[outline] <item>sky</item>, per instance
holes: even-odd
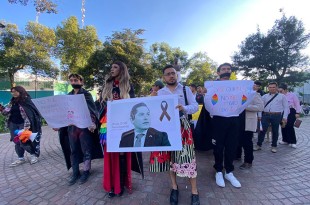
[[[125,28],[138,29],[144,29],[146,30],[142,37],[146,39],[146,50],[155,42],[165,42],[174,47],[178,47],[192,55],[197,52],[206,52],[210,58],[219,64],[226,62],[232,62],[231,57],[234,52],[238,51],[238,45],[249,35],[256,32],[258,25],[263,34],[272,28],[276,19],[280,19],[282,15],[279,10],[282,9],[287,16],[293,15],[303,22],[307,32],[310,32],[310,0],[85,0],[86,15],[85,20],[85,25],[92,25],[96,27],[99,38],[103,41],[106,36],[110,36],[115,31],[120,31]],[[0,21],[17,24],[19,29],[23,30],[28,21],[35,21],[36,17],[36,13],[34,8],[31,3],[27,6],[15,4],[9,4],[7,0],[0,0]],[[41,14],[39,18],[39,23],[54,28],[58,26],[70,16],[77,16],[81,25],[81,5],[82,0],[54,0],[58,6],[58,14]],[[303,52],[310,56],[310,46]]]

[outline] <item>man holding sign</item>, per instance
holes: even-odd
[[[225,187],[225,184],[222,171],[225,167],[225,177],[235,188],[240,188],[241,184],[233,174],[234,167],[233,162],[238,144],[239,126],[239,115],[251,101],[253,98],[255,93],[252,88],[253,84],[253,81],[229,81],[232,70],[232,66],[228,63],[224,63],[217,68],[217,73],[220,77],[218,81],[209,81],[205,82],[205,86],[208,90],[208,91],[205,97],[205,105],[211,116],[213,116],[212,122],[213,128],[213,134],[214,154],[215,162],[214,167],[216,171],[216,184],[221,187]]]

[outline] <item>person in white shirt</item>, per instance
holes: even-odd
[[[198,111],[198,104],[195,99],[189,87],[181,85],[177,80],[177,72],[172,65],[167,65],[163,70],[163,78],[166,84],[166,86],[158,91],[158,96],[165,95],[178,95],[178,104],[175,109],[179,109],[180,114],[182,138],[182,151],[174,151],[170,153],[170,157],[166,160],[170,160],[170,172],[169,172],[172,185],[172,188],[170,196],[170,205],[178,205],[178,197],[179,193],[176,178],[176,176],[189,178],[191,185],[191,193],[192,191],[191,200],[191,205],[200,205],[199,197],[196,182],[197,173],[196,160],[194,148],[194,144],[192,134],[189,123],[186,117],[188,114],[192,114]],[[158,159],[153,161],[158,162]]]
[[[262,144],[264,140],[269,124],[271,124],[272,130],[272,143],[271,152],[276,153],[277,151],[277,144],[279,133],[279,126],[282,120],[282,124],[286,124],[287,123],[287,119],[289,112],[288,102],[284,94],[278,93],[278,86],[276,82],[269,82],[268,87],[269,93],[264,95],[262,98],[264,102],[264,109],[262,115],[261,121],[263,130],[259,133],[257,145],[254,147],[254,151],[256,151],[261,150]]]

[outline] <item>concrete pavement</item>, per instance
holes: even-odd
[[[48,127],[44,127],[39,162],[33,165],[26,163],[16,167],[8,167],[16,158],[13,143],[9,142],[9,135],[0,135],[0,205],[9,204],[37,204],[41,205],[50,204],[80,204],[123,205],[162,205],[169,204],[170,185],[168,173],[148,173],[148,153],[144,153],[145,180],[141,179],[140,175],[133,173],[133,194],[126,193],[122,196],[109,199],[102,187],[102,160],[93,160],[92,165],[92,172],[89,181],[82,185],[67,186],[67,180],[72,171],[66,171],[63,155],[58,140],[57,134]],[[243,204],[310,204],[310,117],[305,117],[300,128],[296,130],[298,138],[297,150],[286,145],[278,145],[278,153],[271,153],[268,142],[263,144],[263,150],[254,153],[255,158],[252,169],[244,171],[238,168],[242,162],[236,160],[234,173],[241,183],[243,188],[237,189],[233,187],[226,180],[226,188],[221,188],[216,185],[214,178],[215,172],[212,166],[214,162],[212,151],[204,152],[197,152],[198,176],[197,181],[202,205],[213,204],[220,204],[224,205],[234,204],[238,205]],[[180,192],[179,205],[185,205],[190,204],[190,186],[187,179],[178,178],[178,184]],[[29,153],[26,157],[30,159]]]

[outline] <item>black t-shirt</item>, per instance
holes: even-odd
[[[24,122],[24,120],[21,115],[19,105],[17,103],[13,103],[12,107],[11,108],[9,121],[15,124],[23,124]]]

